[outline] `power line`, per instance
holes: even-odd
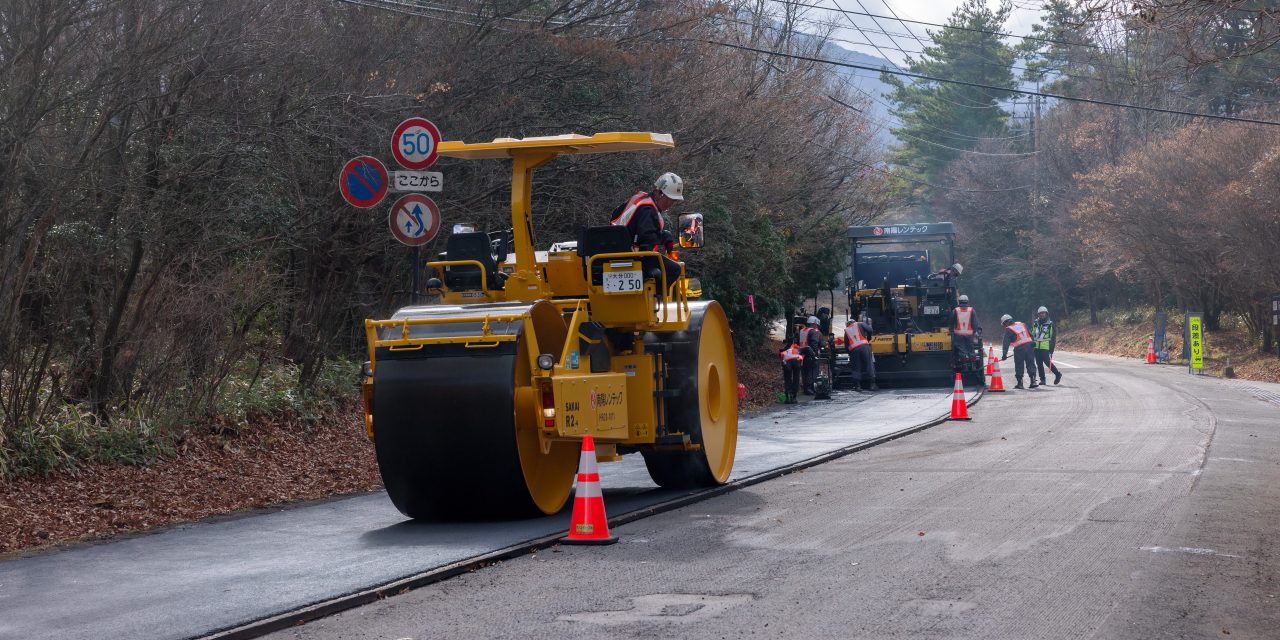
[[[992,31],[961,26],[906,19],[898,19],[899,22],[906,23],[992,35],[1011,38],[1017,38],[1028,41],[1088,48],[1106,52],[1105,47],[1094,43],[1072,41],[1026,35],[1018,35],[1010,32]],[[794,0],[771,0],[778,4],[832,11],[831,7]],[[1242,64],[1241,66],[1250,68],[1275,72],[1280,71],[1280,67],[1265,65]],[[883,15],[840,9],[836,11],[847,14],[894,19]]]
[[[892,178],[905,180],[923,186],[947,191],[973,193],[998,193],[1025,190],[1031,188],[1030,184],[1007,188],[987,189],[973,189],[945,186],[891,172],[848,155],[843,152],[820,143],[814,144],[846,160]]]
[[[1005,88],[966,81],[942,78],[904,71],[893,71],[882,68],[878,69],[870,66],[794,54],[788,54],[742,45],[711,40],[693,40],[703,43],[767,55],[817,63],[896,75],[934,82],[967,86],[1075,102],[1094,104],[1152,112],[1272,126],[1280,126],[1280,122],[1196,112],[1145,106],[1095,99],[1076,97],[1044,92]]]

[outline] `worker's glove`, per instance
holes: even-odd
[[[979,330],[976,330],[975,333],[976,337],[981,338],[982,336],[982,332],[979,328]]]
[[[1003,361],[1007,360],[1009,356],[1008,355],[1004,355],[1001,359]]]

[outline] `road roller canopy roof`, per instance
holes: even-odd
[[[466,159],[501,159],[514,157],[524,152],[555,155],[601,153],[666,149],[674,147],[674,140],[670,134],[643,132],[606,132],[588,136],[576,134],[522,138],[500,138],[484,143],[467,143],[460,141],[445,141],[439,145],[439,156]]]

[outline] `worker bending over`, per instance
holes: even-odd
[[[1010,315],[1006,314],[1000,319],[1005,329],[1003,343],[1002,360],[1007,360],[1010,346],[1014,348],[1016,380],[1015,389],[1024,389],[1022,379],[1025,371],[1030,379],[1029,387],[1033,389],[1037,387],[1036,378],[1033,368],[1034,357],[1032,337],[1024,324],[1020,322],[1015,322]]]
[[[815,385],[817,370],[817,359],[821,352],[822,335],[819,324],[819,319],[815,316],[809,316],[805,327],[796,332],[805,351],[805,359],[803,369],[803,392],[807,395],[816,395]]]
[[[1045,365],[1055,375],[1053,385],[1057,385],[1061,382],[1062,374],[1052,361],[1052,355],[1056,349],[1056,329],[1053,322],[1050,318],[1046,306],[1041,306],[1037,311],[1037,318],[1033,321],[1031,332],[1034,343],[1036,365],[1041,386],[1046,384]]]
[[[847,350],[854,383],[854,390],[860,392],[862,378],[865,374],[870,382],[869,390],[873,391],[877,390],[874,356],[869,341],[874,332],[869,322],[851,320],[845,329],[845,346]]]
[[[802,366],[805,360],[804,353],[804,348],[800,343],[800,332],[797,331],[791,342],[780,351],[784,382],[785,404],[796,404],[799,390]]]

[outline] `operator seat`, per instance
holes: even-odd
[[[505,274],[499,272],[491,250],[489,235],[480,231],[470,233],[455,233],[449,237],[446,248],[447,259],[451,261],[462,260],[476,260],[482,264],[487,281],[487,285],[490,290],[500,290],[504,288]],[[445,267],[444,280],[449,290],[479,290],[482,285],[481,271],[473,265],[453,265]]]
[[[577,236],[578,243],[576,252],[582,259],[584,277],[588,278],[592,284],[598,286],[602,284],[603,261],[598,261],[592,266],[590,275],[586,272],[588,260],[593,256],[608,253],[618,253],[631,252],[633,248],[633,236],[627,227],[619,225],[603,225],[605,226],[583,227],[579,228]]]

